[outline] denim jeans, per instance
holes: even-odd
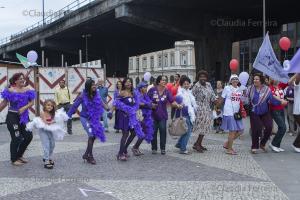
[[[160,148],[161,150],[165,150],[166,142],[166,120],[162,120],[158,121],[159,120],[154,120],[154,129],[153,140],[151,141],[152,149],[153,150],[157,150],[157,135],[159,129],[160,135]]]
[[[40,138],[42,145],[44,154],[43,158],[46,160],[50,160],[52,156],[54,149],[55,145],[55,141],[54,138],[53,133],[49,131],[45,131],[44,129],[39,129],[39,132]]]
[[[286,132],[286,128],[285,119],[284,110],[275,110],[271,112],[272,116],[272,117],[277,125],[278,126],[278,130],[272,142],[272,145],[276,147],[280,147],[280,146],[282,139]]]
[[[108,131],[108,124],[107,111],[104,110],[103,115],[102,113],[103,125],[106,131],[107,129]]]
[[[177,143],[177,146],[179,146],[181,151],[185,151],[188,149],[186,148],[190,137],[192,132],[192,124],[189,117],[184,117],[186,118],[186,122],[188,127],[188,129],[186,133],[180,137]]]

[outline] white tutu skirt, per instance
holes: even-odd
[[[55,112],[54,123],[49,125],[43,122],[41,118],[39,117],[35,117],[31,122],[27,123],[26,128],[26,130],[31,131],[34,129],[44,129],[44,130],[52,132],[53,136],[54,136],[55,140],[63,140],[64,137],[66,133],[66,131],[64,123],[66,121],[69,119],[68,115],[66,114],[63,108],[60,109]]]

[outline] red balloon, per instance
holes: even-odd
[[[230,62],[230,70],[233,71],[237,71],[238,70],[239,62],[237,59],[232,59]]]
[[[172,90],[173,84],[171,83],[167,83],[166,86],[166,87],[170,92]]]
[[[177,88],[176,87],[172,87],[171,90],[172,95],[175,96],[176,96],[177,92]]]
[[[291,43],[291,42],[289,38],[287,37],[282,37],[279,41],[279,45],[282,50],[287,51],[288,51],[289,47],[290,49]]]

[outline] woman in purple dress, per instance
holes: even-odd
[[[19,166],[29,162],[22,157],[24,153],[30,143],[32,139],[32,132],[26,130],[26,124],[29,120],[29,113],[28,109],[34,104],[35,95],[35,91],[26,86],[25,76],[21,73],[17,73],[10,79],[11,85],[9,88],[4,89],[1,94],[4,100],[0,103],[0,112],[9,104],[8,112],[6,120],[7,127],[9,131],[11,136],[10,150],[11,158],[12,165]]]
[[[151,99],[150,98],[147,94],[147,89],[148,85],[146,82],[142,82],[138,84],[137,88],[137,92],[139,96],[140,102],[140,107],[142,114],[141,124],[144,132],[145,134],[145,138],[139,138],[134,146],[133,145],[132,151],[135,156],[139,156],[144,154],[139,150],[139,148],[140,144],[145,140],[149,143],[151,142],[153,138],[153,134],[154,130],[153,128],[152,109],[156,109],[157,104],[152,103]]]
[[[108,109],[101,99],[96,86],[95,81],[91,79],[87,79],[85,84],[85,88],[82,93],[78,96],[70,109],[67,114],[70,118],[76,111],[80,104],[82,108],[80,114],[80,120],[84,129],[88,136],[87,149],[82,157],[84,161],[86,161],[91,164],[95,165],[96,163],[92,153],[94,141],[95,141],[96,137],[100,139],[101,142],[105,142],[106,138],[105,139],[104,128],[100,122],[100,118],[104,112],[104,108]]]
[[[137,93],[133,91],[132,80],[129,78],[125,78],[122,83],[122,89],[118,97],[114,100],[113,105],[119,110],[116,114],[116,129],[122,130],[122,135],[119,152],[117,156],[117,160],[125,161],[129,158],[128,154],[127,149],[130,144],[135,136],[136,134],[140,138],[144,138],[145,136],[142,130],[140,123],[137,119],[136,114],[140,104],[139,99]],[[128,135],[130,131],[130,136]]]

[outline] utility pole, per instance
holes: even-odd
[[[86,34],[82,35],[82,38],[86,39],[85,40],[85,47],[86,53],[85,58],[86,56],[85,60],[86,64],[86,78],[87,76],[88,61],[88,38],[91,37],[91,34]]]

